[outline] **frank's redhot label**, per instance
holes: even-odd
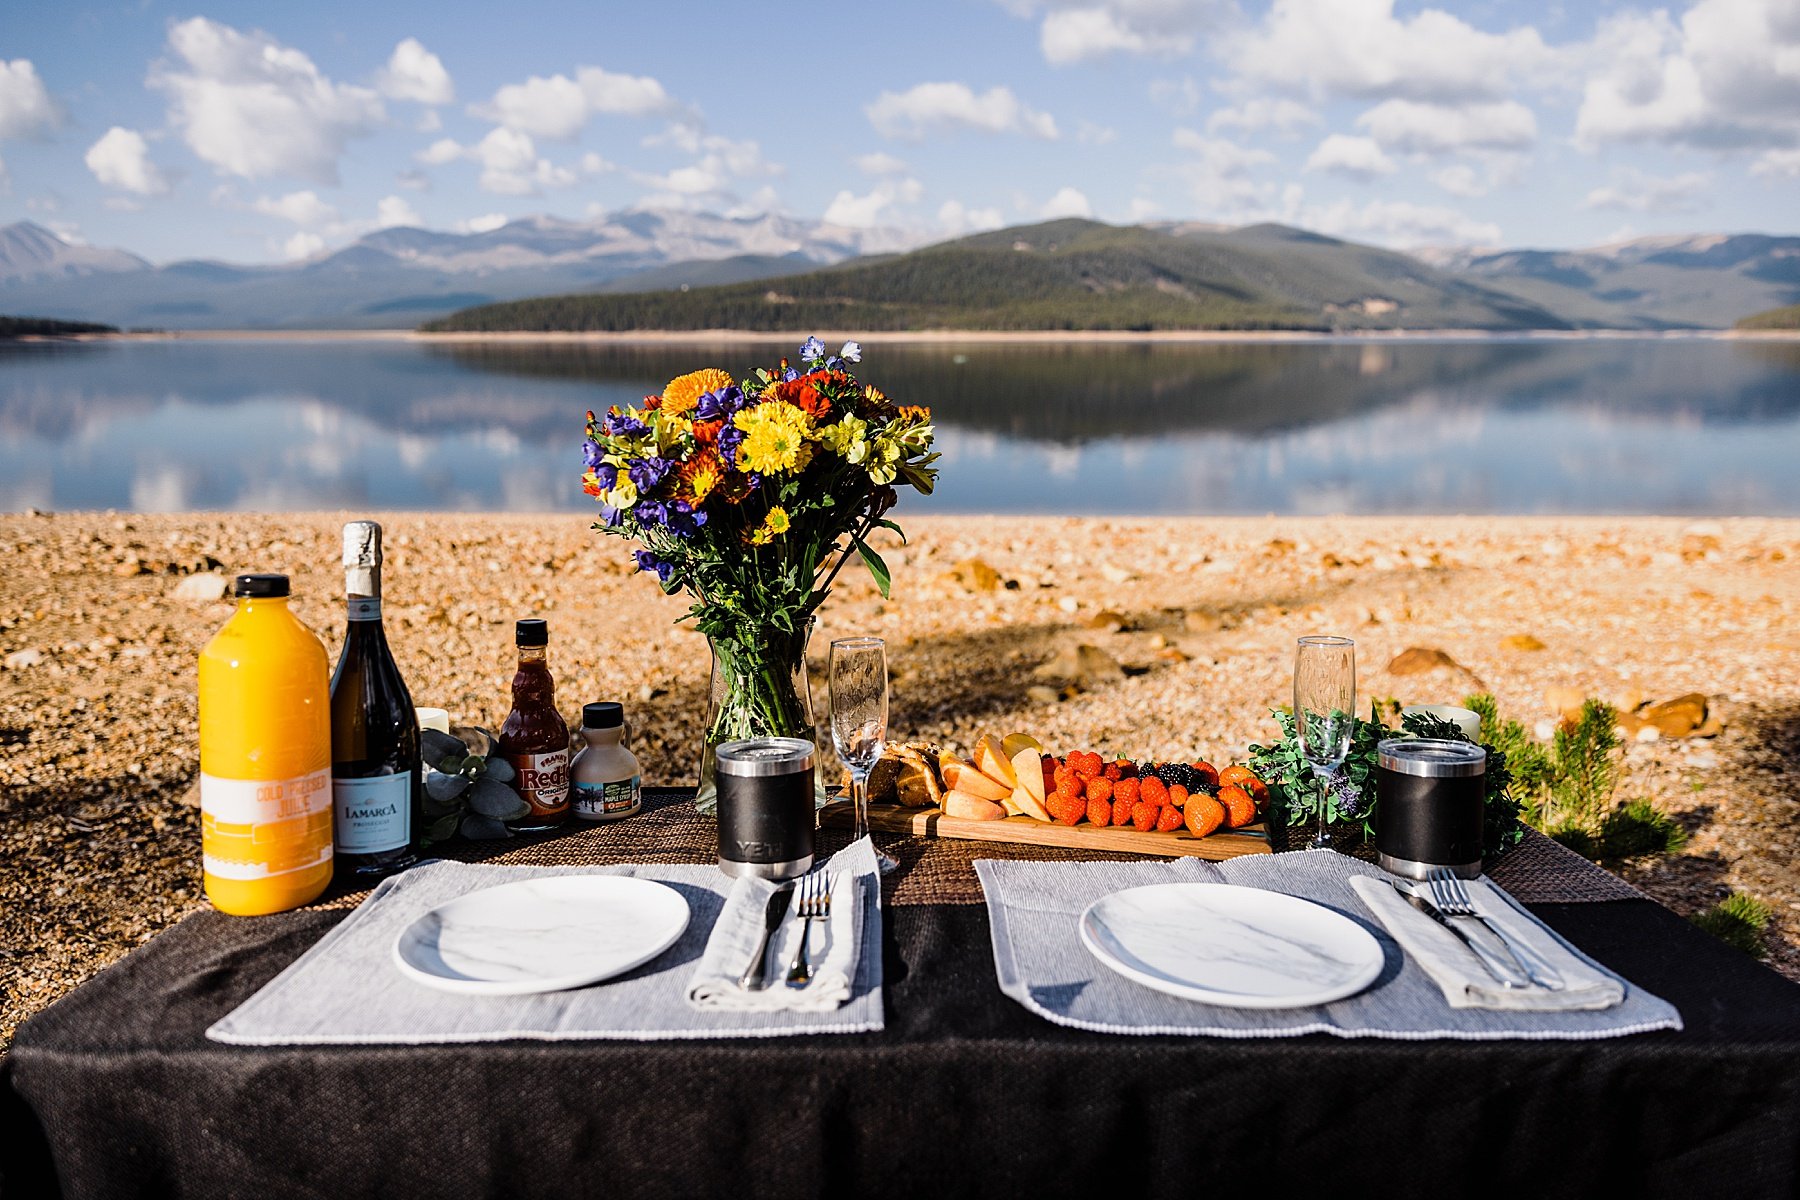
[[[536,817],[551,816],[566,812],[569,801],[569,754],[566,748],[540,753],[508,754],[506,758],[516,772],[515,789],[531,808],[531,815]]]

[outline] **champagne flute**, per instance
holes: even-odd
[[[1318,830],[1307,848],[1320,849],[1331,846],[1326,830],[1327,812],[1333,792],[1342,785],[1341,769],[1348,756],[1354,732],[1355,692],[1354,641],[1344,637],[1316,635],[1298,638],[1294,678],[1294,722],[1301,750],[1321,788]]]
[[[869,835],[867,779],[884,749],[888,716],[888,683],[884,640],[876,637],[855,637],[831,641],[829,659],[829,687],[832,735],[837,754],[850,771],[856,840]],[[878,849],[876,855],[881,871],[888,872],[898,865],[895,859]]]

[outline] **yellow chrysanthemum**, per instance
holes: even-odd
[[[746,436],[737,449],[736,462],[740,471],[767,474],[802,471],[811,460],[812,450],[806,440],[811,431],[811,419],[801,410],[785,404],[766,403],[738,412],[733,422]]]
[[[787,532],[791,528],[790,516],[782,506],[773,506],[759,527],[751,533],[749,541],[754,545],[769,544],[777,537]]]
[[[663,390],[661,410],[672,415],[681,415],[693,409],[704,394],[735,384],[735,380],[727,371],[713,368],[708,368],[682,375],[671,381]]]

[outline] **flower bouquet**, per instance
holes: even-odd
[[[829,357],[820,339],[810,338],[800,347],[798,369],[786,360],[741,380],[713,368],[682,375],[637,407],[613,407],[600,419],[588,413],[584,489],[603,505],[597,531],[637,541],[636,566],[655,575],[665,593],[687,592],[694,600],[685,618],[707,637],[713,653],[713,698],[701,761],[700,804],[705,810],[713,794],[712,749],[722,742],[759,736],[814,736],[803,658],[814,615],[840,571],[853,554],[867,567],[884,598],[890,593],[890,571],[867,540],[876,526],[901,531],[886,515],[897,502],[897,484],[930,494],[936,479],[930,410],[897,404],[850,372],[862,357],[855,341]]]

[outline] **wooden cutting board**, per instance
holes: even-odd
[[[1202,839],[1184,830],[1173,832],[1142,832],[1130,827],[1069,826],[1039,821],[1023,815],[996,821],[983,821],[945,816],[939,808],[905,808],[890,804],[870,804],[869,823],[873,831],[986,841],[1020,843],[1071,849],[1169,857],[1190,856],[1217,861],[1247,854],[1273,853],[1266,827],[1261,822],[1235,830],[1220,830]],[[852,806],[845,800],[828,804],[821,812],[821,824],[848,828],[854,825]]]

